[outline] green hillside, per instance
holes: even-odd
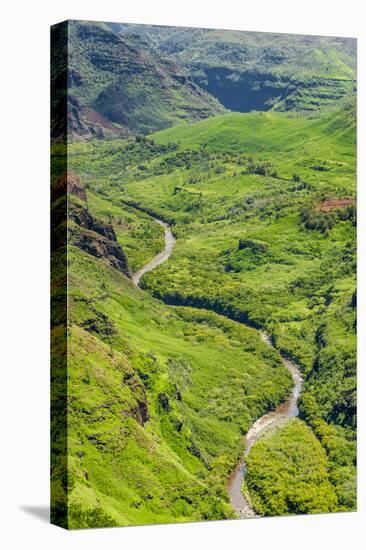
[[[229,110],[246,112],[252,110],[266,111],[267,109],[305,111],[312,111],[335,104],[343,97],[355,90],[356,82],[356,40],[351,38],[342,38],[234,31],[211,29],[195,29],[180,27],[167,27],[143,25],[120,25],[120,35],[139,37],[141,41],[149,47],[153,44],[156,51],[175,61],[187,70],[195,82],[215,97]]]
[[[320,513],[337,511],[337,497],[330,481],[328,463],[326,453],[317,439],[306,425],[297,419],[293,419],[282,427],[256,442],[248,457],[247,465],[246,488],[252,495],[256,508],[263,514],[268,516],[295,514]]]
[[[186,72],[173,61],[162,58],[152,51],[142,51],[138,40],[118,36],[103,23],[82,21],[69,21],[53,28],[53,36],[54,46],[52,64],[54,73],[53,80],[59,84],[66,69],[57,51],[67,47],[68,55],[68,131],[71,138],[78,139],[125,137],[131,132],[147,133],[173,124],[183,120],[197,120],[225,111],[218,101],[204,91],[190,79]],[[55,125],[55,138],[61,130]]]
[[[298,404],[299,418],[289,420],[288,414],[262,432],[247,454],[243,491],[253,515],[303,514],[356,510],[356,107],[355,102],[356,48],[354,39],[70,21],[52,28],[51,110],[52,160],[52,521],[65,527],[77,528],[209,520],[237,517],[243,511],[230,504],[228,478],[243,454],[246,434],[256,421],[291,396],[293,381],[282,360],[288,356],[300,368],[304,382]],[[142,276],[139,289],[133,283],[133,275],[165,248],[164,229],[154,218],[168,222],[176,240],[170,258]],[[272,346],[262,340],[260,331],[268,333]]]
[[[126,138],[129,134],[148,133],[185,121],[192,122],[231,110],[245,112],[253,110],[265,111],[270,110],[311,112],[334,107],[342,98],[354,94],[356,89],[356,41],[352,39],[197,29],[136,25],[124,25],[72,20],[54,26],[51,33],[52,49],[52,135],[54,140],[60,140],[66,133],[62,120],[67,105],[67,134],[74,140]],[[68,71],[64,61],[67,51]]]
[[[72,145],[69,164],[81,175],[87,186],[91,209],[105,216],[116,216],[116,207],[122,213],[137,206],[172,222],[177,240],[171,259],[142,278],[142,286],[156,297],[170,304],[205,308],[268,330],[274,337],[276,347],[294,358],[302,368],[306,378],[300,405],[300,413],[314,431],[328,459],[327,476],[336,496],[333,509],[346,510],[355,508],[355,408],[356,404],[355,355],[355,136],[354,105],[346,102],[339,111],[328,113],[315,120],[281,113],[227,114],[191,125],[185,124],[157,133],[148,139]],[[133,246],[134,237],[130,235],[129,246]]]
[[[226,492],[226,478],[243,448],[243,435],[255,418],[281,401],[291,387],[290,377],[275,350],[270,350],[255,331],[212,313],[188,308],[171,309],[133,286],[126,265],[117,270],[109,251],[115,237],[104,220],[90,215],[88,205],[93,203],[93,196],[85,198],[80,182],[73,176],[76,183],[69,197],[70,207],[68,259],[69,271],[68,346],[68,526],[72,528],[226,518],[233,517]],[[62,464],[56,462],[53,478],[53,490],[62,503],[64,488]],[[54,309],[53,342],[57,346],[62,332]],[[54,368],[53,375],[57,379],[61,373]],[[110,248],[101,248],[101,242],[110,244]],[[64,250],[57,247],[54,258]],[[109,240],[100,241],[108,232]]]

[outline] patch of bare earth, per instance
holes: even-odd
[[[316,210],[324,212],[330,212],[331,210],[343,208],[347,207],[355,204],[355,200],[352,198],[347,198],[343,199],[338,199],[326,200],[319,204],[316,208]]]

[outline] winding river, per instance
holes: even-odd
[[[289,418],[296,417],[299,411],[297,406],[297,402],[302,388],[302,377],[299,369],[297,365],[287,357],[282,356],[283,363],[292,376],[294,383],[292,391],[288,399],[280,404],[276,409],[265,414],[256,420],[247,433],[245,439],[245,452],[238,464],[231,474],[228,479],[228,490],[231,504],[240,518],[256,517],[256,514],[248,501],[243,494],[241,489],[246,471],[246,466],[245,459],[251,448],[255,442],[266,430],[271,429],[286,422]],[[261,339],[270,346],[274,347],[271,337],[267,333],[260,331]]]
[[[132,280],[135,285],[138,286],[141,278],[144,274],[152,270],[167,260],[170,256],[174,247],[175,239],[173,235],[169,225],[165,222],[157,218],[153,218],[156,222],[164,228],[165,232],[165,245],[164,250],[157,254],[151,261],[146,264],[138,271],[132,276]]]
[[[302,386],[302,377],[298,366],[286,356],[282,355],[282,361],[284,365],[290,373],[294,381],[294,385],[290,396],[275,409],[265,414],[256,420],[247,432],[245,439],[245,451],[237,465],[228,478],[227,487],[231,504],[239,518],[248,518],[258,516],[242,492],[242,487],[243,481],[246,471],[246,457],[255,442],[266,430],[274,428],[284,423],[289,419],[298,415],[298,409],[297,404]],[[169,224],[155,217],[151,216],[154,221],[163,227],[165,232],[165,248],[159,253],[149,262],[133,275],[132,280],[134,284],[138,287],[142,276],[164,262],[170,257],[175,243],[175,239],[170,228]],[[274,347],[272,339],[270,335],[263,331],[259,331],[262,339],[269,346]]]

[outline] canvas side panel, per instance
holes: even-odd
[[[67,514],[68,473],[67,468],[67,245],[67,99],[68,23],[64,22],[51,27],[51,218],[51,523],[67,528],[68,524]]]

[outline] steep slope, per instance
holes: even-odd
[[[73,204],[69,209],[71,229],[67,259],[69,267],[67,375],[67,461],[68,473],[66,478],[59,452],[55,454],[52,476],[53,488],[53,520],[59,523],[63,502],[68,501],[68,513],[61,523],[73,528],[226,518],[233,517],[226,490],[226,477],[241,452],[244,434],[253,420],[285,397],[291,385],[291,380],[277,352],[268,348],[255,331],[209,312],[197,312],[188,308],[171,309],[133,286],[120,267],[111,261],[110,254],[97,255],[74,238],[74,225],[89,235],[89,221],[85,190],[74,174],[69,188]],[[52,334],[55,349],[62,350],[61,327],[55,316]],[[98,222],[98,234],[112,231],[105,219]],[[52,372],[54,388],[63,374],[55,364]],[[54,405],[61,415],[65,397],[54,396]]]
[[[70,21],[53,28],[54,42],[52,63],[54,67],[53,82],[59,82],[66,67],[61,54],[68,43],[68,100],[69,132],[71,136],[86,139],[93,137],[124,137],[130,132],[140,132],[144,133],[163,128],[182,120],[194,121],[223,111],[223,107],[211,96],[204,91],[172,60],[167,60],[147,49],[142,52],[138,39],[118,36],[103,23],[79,21]],[[53,125],[55,135],[59,131],[58,124],[56,120]]]
[[[311,111],[330,106],[346,95],[354,92],[356,84],[356,39],[232,31],[139,25],[120,25],[120,35],[139,37],[146,45],[154,44],[156,51],[161,52],[185,67],[196,83],[218,99],[227,108],[234,111],[267,110],[271,109]]]
[[[128,133],[126,129],[114,124],[90,107],[82,103],[73,95],[68,92],[72,82],[78,84],[77,74],[72,71],[69,66],[70,42],[70,26],[68,22],[64,22],[51,27],[51,138],[54,143],[63,141],[67,138],[72,139],[81,139],[127,137]]]
[[[126,255],[117,240],[116,234],[112,225],[106,221],[95,218],[90,213],[88,208],[86,191],[79,178],[71,170],[56,180],[53,187],[52,222],[52,231],[53,245],[55,249],[65,245],[65,238],[67,239],[67,243],[77,247],[91,255],[103,259],[109,264],[123,273],[127,276],[131,274]],[[65,208],[67,208],[67,225],[64,216]],[[67,200],[67,206],[63,205]]]
[[[115,223],[124,217],[124,211],[106,200],[102,206],[86,188],[74,171],[60,177],[56,168],[63,158],[63,145],[53,145],[53,152],[53,275],[52,294],[53,306],[52,329],[53,362],[52,367],[52,521],[73,528],[226,518],[233,517],[226,490],[226,477],[242,450],[243,435],[255,418],[281,401],[290,389],[291,380],[276,351],[268,349],[255,331],[208,312],[197,312],[188,308],[172,310],[132,285],[126,255],[116,240]],[[145,254],[151,254],[150,245],[134,234]],[[66,260],[68,268],[68,294],[65,302],[65,288]],[[142,212],[135,223],[145,224],[145,216]],[[56,270],[56,263],[64,264],[63,269]],[[90,209],[101,214],[98,218]]]
[[[173,311],[137,290],[116,270],[75,248],[70,248],[70,322],[68,363],[69,463],[71,484],[69,488],[69,527],[98,526],[88,523],[87,517],[101,511],[118,525],[225,518],[232,516],[225,488],[226,477],[242,449],[242,435],[265,408],[279,402],[286,395],[291,382],[276,353],[269,352],[255,332],[212,314],[184,309]]]

